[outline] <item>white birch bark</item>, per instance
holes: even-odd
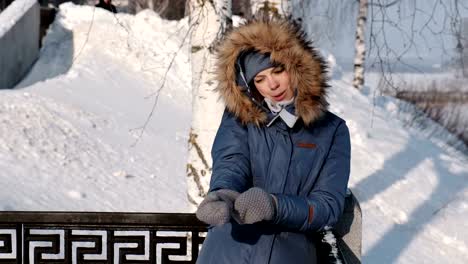
[[[252,13],[255,18],[259,18],[268,17],[270,18],[275,17],[287,17],[292,14],[291,10],[292,6],[290,2],[292,0],[250,0]]]
[[[355,44],[355,48],[356,54],[355,52],[354,67],[354,75],[353,86],[357,89],[361,89],[364,83],[364,67],[366,47],[365,46],[365,30],[367,18],[368,8],[368,0],[359,0],[359,11],[357,21],[356,35]]]
[[[154,1],[155,0],[148,0],[147,2],[148,6],[148,10],[149,9],[154,11],[155,10]]]
[[[195,210],[197,206],[206,194],[209,188],[209,183],[211,176],[211,147],[224,110],[224,104],[218,98],[218,94],[214,92],[217,83],[214,77],[215,61],[214,46],[224,32],[231,20],[231,0],[190,0],[189,4],[190,14],[190,23],[192,31],[191,38],[192,92],[193,104],[191,132],[189,138],[189,154],[187,166],[188,186],[188,196],[191,206],[191,210]]]
[[[468,18],[463,18],[462,23],[462,33],[461,39],[462,37],[461,44],[461,56],[462,56],[461,60],[463,76],[466,78],[468,77]]]

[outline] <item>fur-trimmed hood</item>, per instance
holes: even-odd
[[[216,73],[219,84],[217,89],[225,103],[228,110],[241,120],[242,124],[253,123],[257,125],[264,124],[267,120],[267,113],[255,104],[250,97],[246,95],[236,83],[236,61],[239,54],[243,51],[254,49],[262,53],[271,53],[270,57],[274,62],[283,64],[290,75],[291,86],[296,88],[295,108],[296,114],[307,126],[321,117],[327,110],[326,92],[327,88],[326,66],[324,60],[319,56],[317,51],[312,47],[310,42],[306,40],[305,35],[297,26],[282,20],[275,20],[271,21],[252,21],[232,30],[218,46],[218,56]]]

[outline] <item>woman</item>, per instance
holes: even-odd
[[[334,225],[342,213],[350,168],[350,142],[348,128],[342,119],[327,111],[326,91],[327,87],[324,62],[305,39],[305,35],[295,26],[285,21],[255,21],[239,27],[229,34],[220,46],[217,73],[219,84],[218,90],[227,105],[212,149],[213,167],[209,193],[197,210],[197,218],[211,225],[197,263],[316,263],[316,255],[313,235]]]

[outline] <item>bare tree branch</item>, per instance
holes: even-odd
[[[74,63],[81,54],[81,53],[88,42],[91,30],[93,26],[94,18],[95,11],[96,7],[93,7],[92,17],[86,36],[86,38],[83,44],[77,54],[73,59],[71,65],[75,64]]]
[[[178,48],[176,52],[174,52],[164,74],[160,85],[156,91],[154,95],[155,96],[152,107],[143,125],[140,127],[133,129],[131,129],[131,131],[136,130],[140,130],[139,134],[132,145],[130,146],[136,146],[136,145],[142,137],[143,134],[146,129],[146,128],[154,114],[158,103],[160,94],[165,85],[167,78],[167,76],[174,62],[177,55],[183,47],[188,37],[191,33],[193,29],[193,27],[197,24],[196,20],[195,23],[191,23]]]

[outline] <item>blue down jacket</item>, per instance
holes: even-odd
[[[295,27],[285,22],[252,22],[238,28],[227,36],[219,51],[218,69],[219,91],[226,104],[226,108],[212,148],[213,165],[210,191],[226,188],[242,193],[252,187],[259,187],[276,196],[278,206],[275,219],[248,225],[239,225],[234,220],[224,225],[210,227],[197,262],[201,264],[212,263],[260,264],[299,263],[310,263],[315,257],[313,234],[335,224],[343,211],[345,196],[350,170],[350,137],[345,121],[327,110],[325,65]],[[294,104],[288,106],[287,110],[300,118],[291,129],[280,118],[272,119],[272,115],[259,106],[236,85],[235,77],[234,67],[235,59],[241,50],[245,50],[254,48],[262,52],[268,52],[273,60],[284,65],[290,75],[292,87],[296,87]]]
[[[312,238],[313,233],[333,225],[342,213],[350,167],[350,145],[348,129],[344,121],[328,111],[323,118],[309,127],[297,125],[291,129],[280,119],[276,120],[272,126],[259,128],[254,125],[243,126],[231,113],[225,112],[212,150],[214,166],[210,189],[213,190],[225,188],[243,192],[255,185],[276,196],[278,200],[277,216],[271,223],[263,222],[250,225],[238,225],[235,221],[221,226],[211,227],[197,263],[310,263],[310,258],[315,256]]]

